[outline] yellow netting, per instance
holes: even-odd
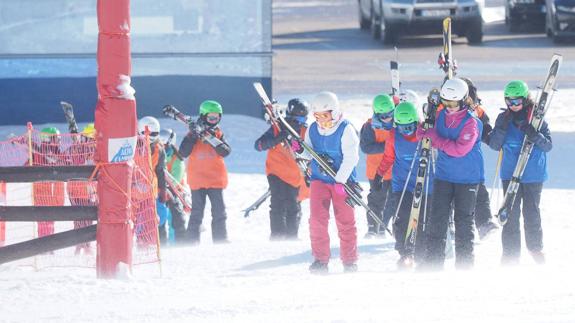
[[[51,135],[32,130],[23,135],[13,137],[6,141],[0,141],[0,167],[19,166],[77,166],[94,164],[95,140],[76,134]],[[139,137],[135,157],[135,166],[132,181],[131,198],[132,202],[131,217],[134,224],[134,242],[133,261],[134,265],[159,261],[157,218],[154,191],[151,186],[153,176],[149,160],[149,146],[145,144],[145,137]],[[97,181],[93,178],[75,178],[66,182],[56,181],[46,181],[30,183],[0,183],[0,205],[19,206],[98,206]],[[67,222],[14,222],[0,223],[0,246],[12,244],[55,233],[91,225],[93,221],[71,221]],[[23,264],[34,264],[38,267],[61,266],[78,266],[95,267],[95,242],[91,242],[45,255],[19,261]]]

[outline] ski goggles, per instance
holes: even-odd
[[[451,109],[458,108],[460,105],[460,101],[455,100],[451,100],[441,99],[441,103],[447,108],[453,108]]]
[[[150,138],[155,138],[159,136],[159,132],[150,132],[149,134]]]
[[[220,116],[219,114],[209,114],[207,115],[206,116],[206,121],[210,123],[215,123],[219,121],[221,117]]]
[[[374,118],[378,118],[376,119],[386,122],[384,121],[389,121],[389,119],[393,118],[394,112],[394,110],[392,110],[386,113],[376,113],[374,114]]]
[[[298,123],[301,124],[305,124],[307,120],[307,117],[305,116],[292,116],[294,117],[290,117],[290,119],[294,120]]]
[[[412,122],[414,123],[404,124],[397,124],[396,127],[398,132],[403,135],[407,135],[407,136],[411,135],[416,131],[417,127],[417,122]]]
[[[523,105],[524,99],[525,98],[505,98],[506,105],[510,107],[511,106],[518,106]]]
[[[315,112],[314,114],[314,118],[315,118],[318,125],[323,129],[329,129],[333,127],[334,125],[334,121],[333,119],[331,110],[329,111],[319,112]]]

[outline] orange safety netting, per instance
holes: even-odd
[[[96,145],[95,140],[78,134],[49,135],[31,129],[27,134],[13,137],[6,141],[0,141],[0,167],[17,166],[77,166],[94,164],[93,156]],[[135,164],[131,190],[132,210],[132,221],[135,226],[133,260],[134,265],[159,261],[158,226],[154,191],[151,184],[153,176],[150,163],[149,148],[144,137],[140,137],[134,159]],[[0,205],[17,206],[98,206],[97,182],[95,178],[76,178],[66,181],[42,181],[31,183],[0,183]],[[91,225],[93,221],[50,222],[0,222],[0,246],[16,243],[51,234]],[[35,257],[34,262],[37,267],[56,266],[82,266],[95,267],[95,241],[70,248],[56,251],[52,254]],[[29,264],[31,260],[21,260],[22,263]]]

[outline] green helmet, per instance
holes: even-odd
[[[394,120],[396,124],[408,124],[419,121],[419,117],[417,113],[416,108],[414,104],[410,102],[402,102],[395,108],[394,115]]]
[[[387,113],[393,110],[395,107],[393,100],[389,95],[385,94],[380,94],[375,97],[373,101],[373,109],[374,113]]]
[[[53,137],[61,134],[60,133],[58,129],[54,127],[44,127],[40,132],[40,136],[41,140],[46,141],[50,141],[51,138],[55,138]]]
[[[205,115],[209,113],[217,113],[222,114],[223,112],[222,106],[217,101],[209,100],[208,100],[201,103],[199,110],[200,115]]]
[[[519,80],[515,80],[510,82],[505,86],[504,95],[506,97],[521,97],[525,98],[529,95],[529,90],[527,84],[523,81]]]

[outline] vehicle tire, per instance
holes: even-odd
[[[358,4],[359,22],[361,31],[362,30],[368,30],[370,27],[371,21],[370,23],[370,18],[365,18],[362,13],[361,6],[358,2]]]
[[[399,35],[395,28],[390,25],[384,24],[384,29],[382,32],[381,39],[382,37],[382,42],[387,45],[393,44],[397,44],[397,43],[399,39]]]
[[[469,44],[480,44],[482,43],[483,31],[482,29],[483,25],[481,18],[473,21],[469,24],[465,35],[467,39]]]
[[[380,39],[381,35],[380,19],[378,19],[378,18],[372,8],[371,15],[371,22],[370,26],[372,37],[377,40]]]

